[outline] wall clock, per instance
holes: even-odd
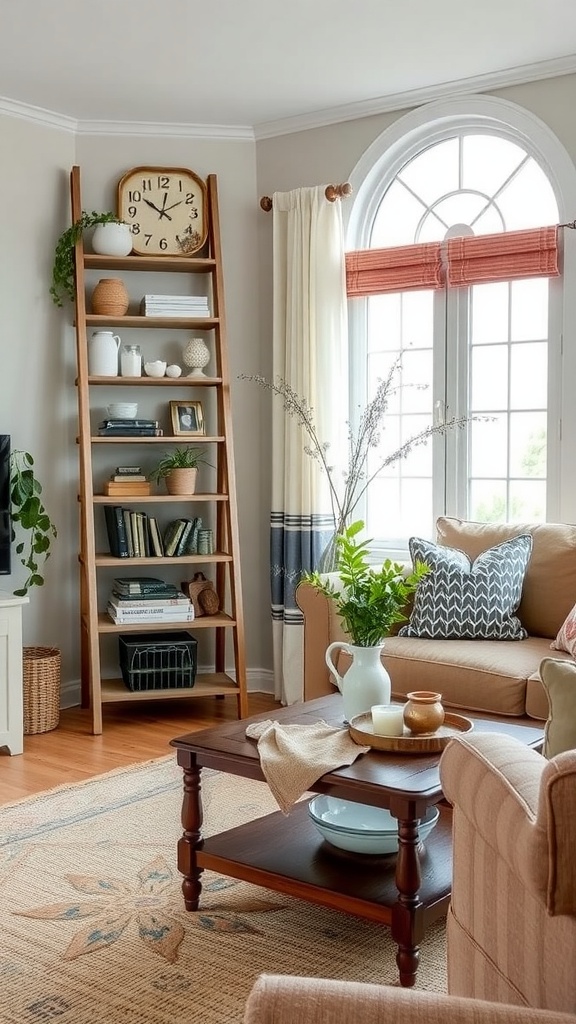
[[[190,255],[200,250],[206,241],[208,226],[206,185],[204,181],[189,169],[142,166],[128,170],[118,182],[118,216],[131,226],[133,238],[133,252],[142,255]]]

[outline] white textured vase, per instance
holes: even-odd
[[[205,375],[203,371],[210,359],[210,352],[208,347],[201,336],[190,339],[183,352],[183,360],[186,366],[191,368],[188,377],[204,377]]]
[[[335,641],[326,649],[325,660],[343,697],[345,721],[350,722],[353,717],[370,711],[373,705],[390,704],[391,692],[391,684],[389,675],[382,663],[381,656],[384,644],[372,647],[361,647],[349,644],[343,641]],[[343,676],[339,675],[332,660],[332,651],[341,650],[352,656],[352,663]]]
[[[113,222],[96,225],[92,238],[92,248],[94,253],[119,257],[129,255],[132,249],[132,233],[128,224]]]

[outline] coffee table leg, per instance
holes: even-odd
[[[395,878],[398,891],[398,900],[392,909],[391,934],[398,947],[396,958],[401,986],[412,987],[415,983],[420,956],[419,945],[423,931],[421,917],[418,911],[421,906],[419,891],[421,883],[421,873],[418,852],[419,840],[418,819],[398,820],[399,848],[397,857]]]
[[[198,910],[202,886],[200,880],[202,869],[197,867],[196,848],[201,838],[201,828],[203,821],[203,811],[201,797],[201,770],[196,763],[195,755],[185,751],[178,750],[178,762],[183,769],[183,798],[181,814],[181,821],[184,832],[177,845],[177,857],[178,869],[184,875],[182,890],[186,909],[190,911]]]

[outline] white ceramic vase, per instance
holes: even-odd
[[[132,249],[132,233],[128,224],[113,222],[96,225],[92,238],[92,248],[94,253],[119,257],[129,255]]]
[[[343,641],[335,641],[326,649],[325,660],[343,697],[345,721],[350,722],[353,717],[370,711],[373,705],[390,703],[391,693],[391,684],[389,675],[381,662],[381,654],[384,644],[371,647],[362,647],[349,644]],[[340,676],[332,660],[332,651],[343,651],[352,657],[352,662],[345,674]]]
[[[90,376],[118,376],[118,355],[121,339],[111,331],[94,331],[88,345],[88,370]]]
[[[204,377],[204,368],[210,360],[210,351],[203,338],[197,337],[190,339],[183,352],[183,360],[186,366],[191,368],[188,377]]]

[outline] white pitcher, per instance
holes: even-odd
[[[90,376],[118,376],[118,355],[121,339],[111,331],[94,331],[88,346],[88,367]]]
[[[352,645],[342,641],[335,641],[328,646],[325,655],[326,662],[343,697],[345,721],[350,722],[353,717],[370,711],[373,705],[390,704],[391,692],[391,684],[389,675],[381,661],[382,644],[372,647],[363,647]],[[341,650],[352,656],[352,663],[343,676],[339,675],[330,656],[334,650]]]

